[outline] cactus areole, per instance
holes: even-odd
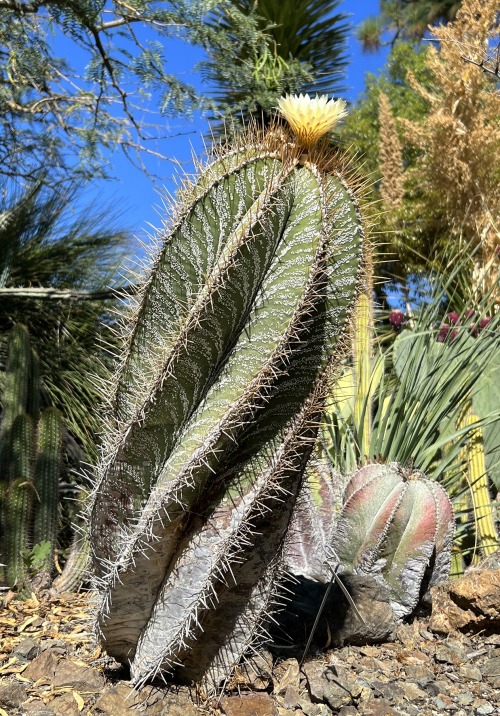
[[[273,604],[282,567],[283,546],[293,507],[314,442],[331,374],[346,346],[346,332],[364,269],[365,242],[355,193],[344,178],[341,160],[325,139],[306,149],[287,128],[276,125],[267,131],[247,134],[236,147],[221,151],[180,194],[179,202],[132,313],[127,342],[112,393],[112,407],[90,513],[94,570],[100,601],[97,624],[107,652],[130,667],[132,679],[137,685],[158,674],[186,682],[203,682],[215,688],[225,681],[246,651],[263,635],[263,625]]]

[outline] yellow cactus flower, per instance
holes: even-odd
[[[341,99],[329,100],[326,94],[312,99],[307,95],[288,95],[278,101],[278,109],[290,125],[300,144],[309,149],[325,134],[333,129],[339,120],[347,114],[345,101]]]

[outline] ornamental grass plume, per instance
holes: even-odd
[[[379,152],[379,158],[381,177],[380,193],[386,209],[394,209],[402,204],[404,193],[404,166],[401,142],[398,135],[395,121],[388,96],[380,91],[379,100],[379,123],[380,129]]]
[[[334,128],[340,119],[347,115],[346,103],[343,99],[329,100],[326,94],[312,98],[307,95],[288,95],[278,101],[278,108],[294,132],[300,144],[309,149],[315,145],[321,137]]]
[[[464,51],[479,65],[487,47],[495,43],[498,31],[497,20],[500,9],[500,0],[464,0],[453,23],[431,29],[431,39],[440,43],[439,49],[431,45],[427,54],[427,64],[433,88],[429,91],[410,74],[409,83],[428,104],[429,112],[424,121],[400,120],[407,140],[419,150],[417,163],[408,176],[418,188],[419,199],[414,209],[420,228],[424,217],[429,217],[426,223],[435,236],[446,236],[449,247],[469,245],[480,249],[475,260],[476,269],[472,278],[473,285],[486,294],[499,276],[494,252],[499,242],[498,218],[500,211],[499,175],[497,158],[500,147],[500,96],[490,77],[478,66],[464,61]]]

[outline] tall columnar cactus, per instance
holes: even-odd
[[[404,470],[394,463],[384,464],[369,464],[355,472],[346,487],[343,507],[331,545],[344,572],[373,576],[390,590],[392,607],[397,617],[402,618],[410,614],[416,607],[425,590],[448,577],[450,568],[450,558],[454,526],[453,508],[446,492],[440,485],[411,470]]]
[[[364,268],[364,241],[357,201],[341,172],[342,163],[326,141],[316,140],[334,124],[342,109],[338,103],[302,97],[285,100],[281,106],[298,134],[277,125],[263,134],[245,136],[239,146],[220,153],[181,194],[181,198],[135,308],[122,364],[115,380],[109,426],[90,513],[94,568],[102,600],[97,622],[107,651],[123,663],[130,663],[133,681],[139,683],[161,671],[182,680],[220,683],[255,640],[268,613],[280,573],[282,547],[294,502],[314,443],[329,378],[346,342],[345,335]]]
[[[467,481],[475,520],[477,525],[477,534],[479,538],[481,552],[474,561],[480,561],[483,556],[488,556],[496,552],[499,548],[500,541],[495,522],[495,507],[492,502],[489,490],[482,429],[476,426],[467,445],[462,452],[464,457]],[[462,427],[478,425],[479,417],[469,411],[461,419],[460,423]]]
[[[0,426],[0,533],[2,537],[0,560],[6,566],[1,580],[11,587],[25,588],[29,578],[26,554],[32,547],[43,542],[50,543],[50,548],[36,568],[50,573],[53,565],[53,551],[56,545],[57,531],[59,480],[62,458],[63,423],[59,412],[53,408],[46,409],[38,420],[40,387],[37,356],[31,347],[29,336],[25,326],[17,325],[13,328],[8,344],[4,393],[2,397],[2,418]]]

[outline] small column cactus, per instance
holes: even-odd
[[[6,565],[0,580],[8,586],[23,590],[28,586],[30,576],[27,555],[34,547],[46,542],[43,556],[37,562],[37,570],[50,574],[53,568],[53,553],[57,543],[59,480],[62,458],[62,444],[64,428],[60,413],[54,408],[48,408],[39,416],[39,397],[40,393],[38,359],[31,346],[27,328],[17,324],[12,330],[8,344],[2,419],[0,426],[0,530],[3,545],[0,551],[0,562]]]

